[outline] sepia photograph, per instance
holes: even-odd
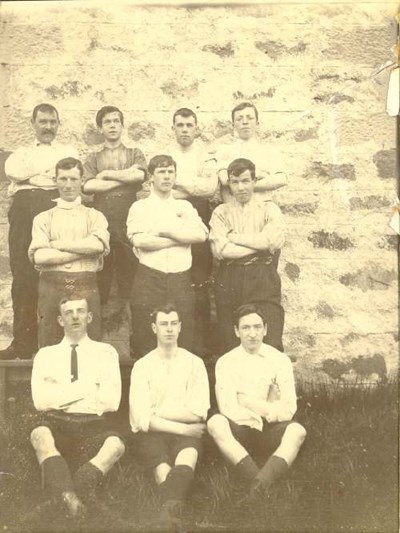
[[[395,533],[399,531],[399,389],[400,81],[400,5],[398,1],[350,0],[179,1],[125,0],[33,1],[0,1],[0,509],[0,530],[15,533],[102,532]]]

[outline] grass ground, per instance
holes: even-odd
[[[266,532],[362,532],[393,533],[398,531],[398,390],[395,382],[370,388],[338,387],[334,390],[319,386],[299,393],[298,419],[308,430],[306,442],[288,477],[277,484],[269,498],[264,498],[251,507],[238,503],[245,493],[239,488],[235,488],[227,468],[210,442],[206,443],[206,452],[199,465],[196,486],[186,508],[185,521],[187,531]],[[10,419],[5,429],[11,441],[10,454],[14,461],[14,476],[10,485],[0,490],[0,531],[19,532],[98,531],[107,532],[152,531],[151,521],[154,517],[158,499],[151,478],[137,467],[131,452],[126,455],[107,480],[100,498],[109,511],[98,511],[79,523],[60,518],[38,523],[20,520],[41,500],[39,472],[25,432],[31,421],[28,402],[29,395],[18,390],[18,401],[10,405]]]

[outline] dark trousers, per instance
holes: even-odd
[[[129,299],[132,287],[134,275],[138,264],[138,260],[134,254],[126,234],[127,232],[126,223],[129,210],[136,197],[136,193],[130,185],[128,191],[124,187],[102,194],[96,194],[93,204],[93,207],[102,212],[105,216],[108,222],[108,230],[110,234],[110,253],[104,257],[104,265],[102,270],[98,274],[98,281],[101,303],[104,304],[108,301],[114,274],[116,275],[118,290],[120,298],[125,299]]]
[[[194,329],[194,293],[191,284],[190,271],[175,273],[165,273],[139,264],[135,277],[131,297],[132,325],[133,350],[136,357],[141,357],[156,347],[156,338],[151,328],[150,315],[156,307],[170,303],[175,304],[182,323],[182,327],[179,339],[179,345],[196,354],[193,337]]]
[[[96,273],[92,272],[74,272],[70,273],[63,271],[53,271],[51,272],[42,272],[40,276],[38,306],[37,312],[38,320],[38,343],[40,348],[45,346],[57,344],[62,340],[64,332],[57,319],[59,312],[59,304],[61,299],[65,297],[73,299],[86,299],[88,303],[88,307],[93,316],[92,322],[88,324],[88,335],[92,340],[101,341],[101,318],[99,293],[97,284]]]
[[[22,352],[32,353],[37,351],[37,309],[39,274],[28,258],[28,249],[32,239],[32,225],[34,217],[41,212],[52,208],[55,204],[51,200],[59,196],[57,190],[47,191],[40,189],[21,190],[15,194],[8,214],[9,224],[9,246],[10,266],[13,279],[11,291],[14,319],[13,324],[14,346]]]
[[[232,349],[239,344],[239,340],[236,336],[234,330],[234,312],[238,306],[249,303],[254,303],[261,309],[265,316],[267,324],[267,334],[265,342],[283,352],[282,338],[284,323],[284,311],[281,305],[281,284],[280,277],[273,262],[266,264],[262,262],[256,262],[248,265],[240,264],[240,262],[221,262],[215,282],[215,292],[217,315],[222,344],[221,349],[224,353]]]

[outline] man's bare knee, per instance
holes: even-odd
[[[306,437],[307,433],[305,428],[300,424],[296,422],[290,424],[287,429],[291,439],[292,440],[296,441],[300,447],[303,443]]]
[[[55,446],[54,438],[51,431],[48,427],[44,426],[39,426],[32,430],[30,437],[30,440],[32,445],[35,450],[47,449]]]
[[[125,452],[125,446],[122,440],[117,436],[110,436],[104,441],[104,445],[106,445],[112,452],[113,456],[118,460],[122,457]]]
[[[231,435],[231,433],[228,420],[223,415],[217,414],[209,419],[207,423],[207,428],[208,432],[212,437],[213,439],[218,440],[223,440]]]

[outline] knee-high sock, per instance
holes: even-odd
[[[277,456],[272,455],[261,469],[257,475],[255,479],[253,484],[254,488],[261,488],[267,490],[276,480],[280,478],[286,474],[288,470],[288,466],[287,462],[283,459]]]
[[[259,468],[253,459],[248,455],[243,458],[240,462],[235,465],[235,472],[239,479],[244,482],[248,484],[252,482],[259,472]]]
[[[84,500],[90,500],[94,498],[97,489],[104,477],[102,472],[96,466],[89,462],[87,462],[80,467],[73,475],[73,480],[75,488],[79,496]]]
[[[169,500],[175,500],[184,501],[186,498],[191,488],[194,477],[194,472],[189,466],[183,465],[177,465],[172,468],[168,474],[164,482],[159,485],[159,489],[161,497],[163,503]]]
[[[74,491],[74,488],[69,468],[64,458],[58,455],[50,457],[44,460],[41,466],[42,472],[43,487],[47,496],[49,497],[58,496],[64,492],[69,492]]]

